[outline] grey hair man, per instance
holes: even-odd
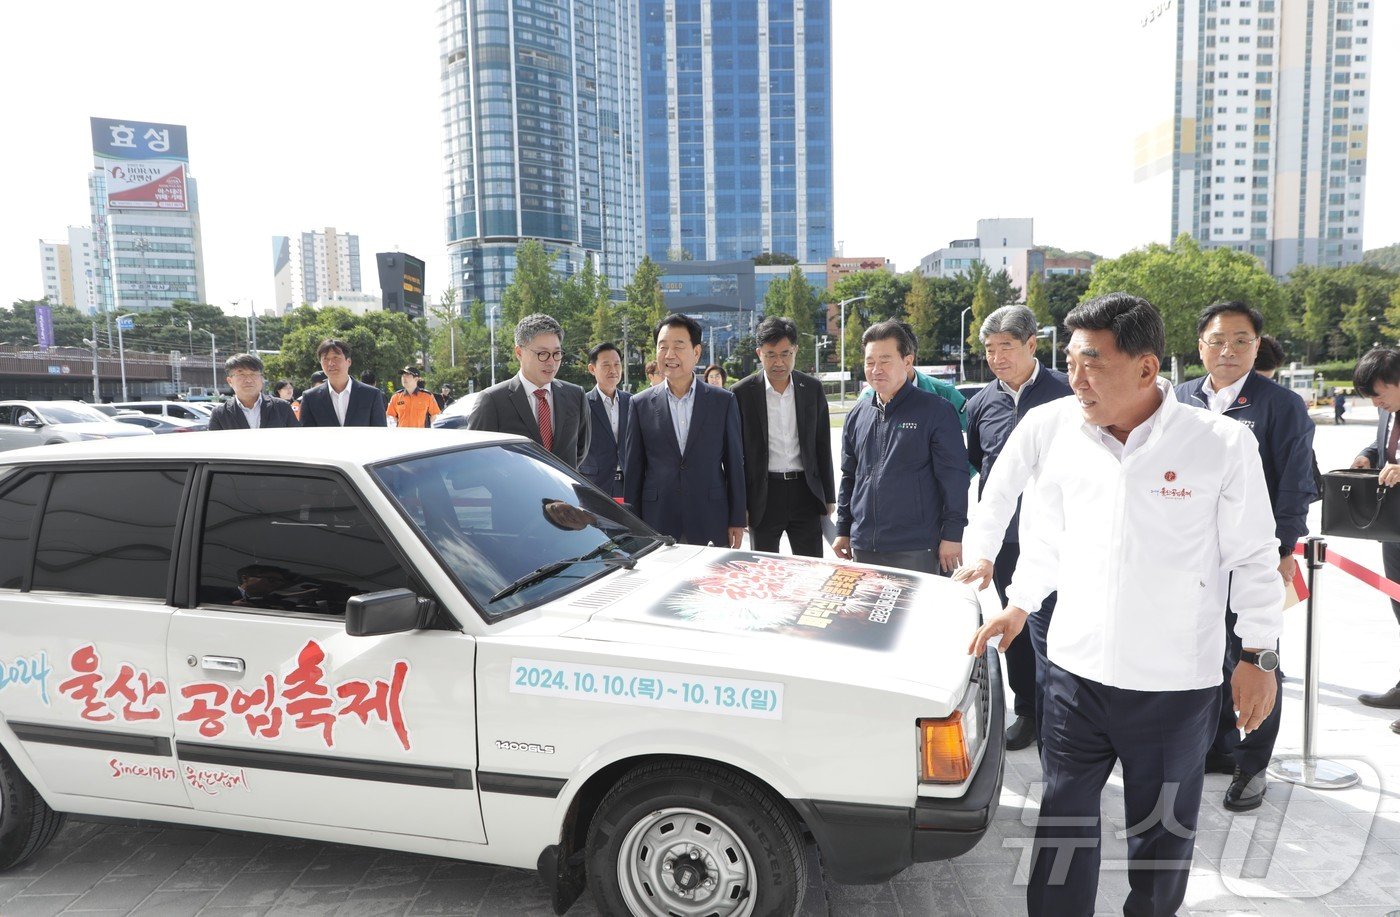
[[[1006,441],[1028,410],[1072,394],[1066,375],[1043,366],[1036,357],[1039,324],[1033,312],[1024,305],[1009,305],[991,312],[978,331],[988,364],[997,379],[973,396],[967,404],[967,442],[970,462],[979,469],[978,490],[980,504],[965,535],[965,554],[969,565],[955,575],[960,580],[980,579],[983,588],[990,576],[1003,606],[1007,604],[1006,589],[1012,580],[1019,557],[1020,495],[1029,480],[1028,468],[998,469],[997,474],[1015,476],[1014,500],[982,499]],[[1015,696],[1015,718],[1005,734],[1009,750],[1024,748],[1039,737],[1047,633],[1056,598],[1052,593],[1029,623],[1030,640],[1013,643],[1006,653],[1007,678]]]
[[[468,421],[468,429],[505,433],[527,436],[570,466],[577,468],[587,454],[590,441],[590,421],[583,388],[556,378],[564,359],[563,330],[557,319],[542,313],[533,313],[519,320],[514,333],[514,354],[520,368],[517,375],[485,390],[480,396]]]

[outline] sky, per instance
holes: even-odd
[[[0,38],[0,114],[8,136],[2,169],[7,189],[0,206],[0,305],[43,295],[38,239],[65,239],[67,226],[88,224],[87,178],[92,162],[88,119],[93,116],[185,124],[199,193],[208,300],[221,306],[273,303],[271,237],[333,226],[361,238],[363,288],[377,291],[373,252],[402,249],[427,260],[426,290],[436,298],[446,288],[437,1],[243,0],[235,4],[156,0],[126,6],[85,0],[11,4]],[[1169,200],[1133,179],[1133,144],[1140,130],[1171,117],[1171,49],[1140,21],[1156,0],[977,0],[832,0],[835,235],[846,255],[888,257],[903,271],[954,239],[974,236],[979,217],[1034,217],[1036,243],[1113,255],[1170,236]],[[1400,56],[1373,52],[1365,248],[1400,243]],[[1400,47],[1400,3],[1374,0],[1373,50]]]

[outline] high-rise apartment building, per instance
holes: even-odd
[[[84,312],[91,312],[96,308],[98,279],[92,232],[90,228],[69,226],[67,232],[67,242],[40,241],[41,267],[44,285],[44,296],[53,304],[71,305]]]
[[[322,232],[302,232],[294,245],[291,236],[273,236],[273,262],[276,311],[282,315],[302,304],[328,300],[340,293],[361,292],[360,255],[358,235],[340,233],[333,227],[326,227]]]
[[[134,312],[166,307],[178,299],[206,302],[197,188],[195,180],[188,175],[188,156],[185,126],[125,120],[92,118],[91,123],[95,163],[88,179],[97,280],[96,287],[97,307],[102,311]]]
[[[804,262],[823,262],[834,253],[832,216],[831,27],[829,0],[642,0],[642,57],[647,251],[653,258],[736,259],[773,251],[789,254]]]
[[[1370,96],[1372,0],[1202,0],[1187,2],[1164,0],[1140,26],[1158,32],[1153,40],[1162,43],[1172,36],[1161,32],[1175,27],[1176,85],[1172,148],[1172,235],[1188,233],[1208,247],[1227,246],[1256,255],[1272,274],[1282,277],[1299,265],[1344,265],[1361,261]],[[1139,144],[1139,176],[1150,182],[1163,144],[1146,136]]]
[[[517,246],[530,238],[543,244],[562,273],[576,272],[590,255],[617,289],[630,280],[641,255],[639,232],[642,216],[638,29],[636,0],[443,0],[439,6],[447,237],[452,281],[463,304],[478,298],[495,305],[513,276]]]

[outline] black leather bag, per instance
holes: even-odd
[[[1331,471],[1323,475],[1322,531],[1324,535],[1388,542],[1400,542],[1400,496],[1391,488],[1378,485],[1378,471],[1373,469],[1347,469]]]

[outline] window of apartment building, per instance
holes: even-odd
[[[1236,227],[1231,229],[1231,235],[1244,235],[1244,227]]]
[[[1253,211],[1252,214],[1251,221],[1258,223],[1267,222],[1267,211]]]
[[[1240,210],[1238,211],[1232,211],[1232,218],[1243,218],[1245,214],[1245,211]]]
[[[1242,201],[1245,199],[1245,195],[1242,193],[1236,193],[1232,195],[1232,200],[1237,201]]]

